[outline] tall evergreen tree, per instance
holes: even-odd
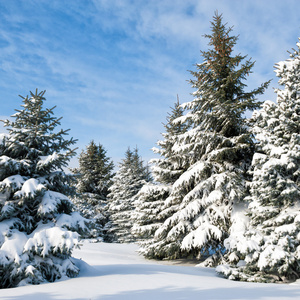
[[[65,139],[68,130],[56,130],[60,123],[61,118],[56,118],[53,114],[54,107],[50,109],[44,109],[44,92],[37,92],[29,97],[23,98],[23,108],[15,113],[12,117],[14,121],[4,120],[5,126],[8,130],[8,134],[4,139],[1,147],[0,160],[0,188],[1,192],[0,211],[0,287],[5,288],[30,283],[39,283],[45,281],[53,281],[66,275],[71,277],[77,275],[79,270],[70,259],[73,247],[78,243],[78,235],[75,231],[86,231],[85,221],[77,212],[73,212],[72,203],[67,196],[72,190],[69,185],[71,177],[64,173],[63,168],[67,166],[69,160],[75,153],[71,147],[76,141],[72,139]]]
[[[135,197],[146,182],[151,180],[150,174],[147,166],[144,166],[143,162],[138,153],[137,147],[133,152],[128,148],[125,154],[125,157],[119,165],[119,169],[113,179],[113,184],[109,189],[110,193],[108,196],[108,213],[110,220],[110,222],[107,227],[107,231],[106,241],[114,241],[122,243],[126,243],[136,241],[131,231],[133,224],[132,215],[134,211],[134,205]]]
[[[77,194],[73,199],[73,201],[85,218],[93,220],[92,224],[93,230],[88,234],[96,237],[103,237],[103,229],[107,221],[107,217],[105,211],[105,207],[107,203],[108,188],[109,188],[112,182],[111,180],[114,175],[113,173],[114,165],[110,158],[106,156],[106,151],[101,144],[97,145],[92,140],[88,146],[87,146],[85,151],[82,151],[79,157],[79,168],[73,170],[74,173],[77,174],[78,178],[76,186]]]
[[[191,101],[182,105],[188,112],[184,116],[172,121],[179,124],[192,124],[187,132],[177,136],[177,142],[173,149],[175,153],[188,158],[188,169],[174,182],[170,196],[166,199],[163,213],[168,216],[163,224],[155,233],[156,240],[154,258],[176,258],[186,256],[199,257],[223,250],[223,241],[227,236],[231,223],[230,219],[232,207],[234,203],[243,199],[246,193],[245,184],[245,173],[251,161],[254,148],[251,136],[246,127],[244,116],[245,111],[254,109],[259,105],[255,98],[257,94],[262,94],[268,83],[264,84],[260,87],[249,92],[243,91],[246,86],[243,82],[250,73],[253,66],[253,62],[240,55],[233,55],[233,49],[238,38],[230,35],[233,28],[228,28],[222,22],[222,16],[215,13],[212,24],[212,33],[204,36],[209,39],[210,50],[202,51],[203,63],[197,65],[197,71],[191,72],[195,79],[190,81],[192,86],[197,89],[193,94],[195,98]],[[169,208],[177,206],[175,213],[173,208],[169,213]]]
[[[221,266],[218,271],[231,279],[251,281],[288,281],[300,278],[300,243],[299,239],[300,205],[300,67],[300,39],[298,49],[293,52],[288,60],[276,64],[276,74],[279,78],[279,84],[283,85],[283,89],[276,89],[277,97],[277,104],[267,100],[260,111],[255,111],[252,118],[255,137],[258,142],[257,151],[253,158],[251,172],[253,176],[253,180],[250,185],[250,191],[248,215],[250,223],[245,231],[234,231],[226,242],[229,251],[228,259],[232,266],[236,264],[240,267]]]

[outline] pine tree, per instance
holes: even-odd
[[[268,85],[268,81],[260,87],[249,92],[244,92],[245,84],[243,82],[250,73],[254,63],[240,55],[233,55],[233,49],[238,38],[230,35],[232,28],[227,28],[222,22],[222,16],[216,13],[212,23],[212,35],[205,35],[211,47],[208,51],[202,51],[203,63],[197,65],[197,71],[190,73],[196,78],[190,81],[192,86],[197,89],[193,94],[195,98],[191,101],[181,105],[188,113],[172,122],[191,125],[188,131],[177,136],[177,143],[172,150],[179,155],[187,158],[188,168],[173,184],[170,196],[166,199],[162,213],[168,216],[161,227],[155,233],[155,257],[171,259],[190,256],[199,258],[214,253],[220,253],[224,250],[223,241],[227,236],[231,223],[231,213],[233,204],[243,199],[246,193],[245,182],[245,174],[252,157],[254,148],[251,136],[246,127],[244,114],[246,110],[252,110],[260,104],[255,100],[256,95],[261,94]],[[177,207],[176,212],[171,208]]]
[[[172,185],[187,168],[184,157],[173,151],[173,148],[176,143],[176,136],[187,131],[189,125],[185,124],[173,123],[174,120],[183,116],[183,110],[180,106],[179,99],[177,96],[177,101],[166,118],[167,122],[164,126],[167,131],[161,135],[165,138],[157,142],[158,148],[152,148],[153,152],[160,155],[160,157],[150,160],[151,169],[154,181],[144,185],[137,196],[137,199],[134,204],[136,208],[134,216],[134,226],[133,231],[137,238],[143,240],[139,242],[141,247],[140,252],[147,257],[151,257],[153,256],[152,252],[155,251],[155,244],[154,233],[161,225],[166,218],[161,213],[165,201],[170,194]]]
[[[279,78],[279,84],[283,85],[283,89],[276,89],[277,97],[277,104],[267,100],[260,111],[255,111],[252,118],[253,124],[253,132],[258,143],[256,152],[253,158],[251,172],[253,176],[253,180],[250,185],[250,192],[248,214],[250,221],[244,232],[233,232],[226,243],[229,250],[228,259],[232,266],[236,265],[240,267],[220,266],[218,271],[231,279],[250,281],[261,281],[265,282],[294,280],[300,278],[300,243],[299,239],[300,209],[300,96],[300,41],[297,49],[291,54],[291,58],[276,65],[276,74]]]
[[[138,153],[138,149],[137,148],[132,152],[129,147],[125,154],[125,157],[119,165],[119,169],[113,179],[113,184],[109,189],[110,193],[108,196],[108,213],[110,220],[110,222],[107,227],[107,235],[105,239],[107,241],[114,241],[122,243],[126,243],[136,241],[131,231],[133,224],[132,215],[134,211],[134,202],[137,194],[145,183],[151,180],[150,174],[147,166],[144,166],[143,162]]]
[[[110,187],[113,175],[114,164],[106,154],[107,153],[101,144],[97,145],[92,140],[88,146],[87,146],[85,151],[82,151],[79,157],[79,168],[73,170],[74,174],[78,174],[78,178],[76,187],[77,191],[77,195],[73,199],[74,204],[78,207],[79,211],[88,219],[93,220],[92,225],[93,229],[89,234],[89,236],[98,237],[103,237],[103,230],[107,221],[107,217],[105,211],[105,207],[107,203],[108,188]]]
[[[23,98],[23,108],[15,113],[12,117],[14,121],[4,120],[4,124],[9,133],[4,137],[0,150],[0,188],[1,192],[0,209],[0,287],[4,288],[31,283],[35,284],[46,281],[51,282],[64,276],[72,277],[77,275],[79,270],[70,259],[73,247],[77,245],[79,236],[76,231],[84,232],[87,228],[84,220],[77,212],[73,212],[73,206],[67,195],[73,191],[70,185],[70,177],[64,173],[63,168],[67,167],[68,162],[75,152],[71,147],[76,141],[72,139],[66,139],[69,130],[56,130],[60,123],[61,118],[56,118],[53,114],[54,107],[50,109],[43,109],[45,91],[40,93],[36,90],[35,94],[31,93],[31,97]]]

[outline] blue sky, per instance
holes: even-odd
[[[234,26],[232,34],[240,36],[234,51],[252,58],[256,63],[254,69],[247,82],[249,90],[255,88],[265,81],[273,79],[272,83],[261,100],[277,100],[273,90],[277,83],[273,67],[275,63],[288,58],[287,50],[294,48],[300,34],[300,0],[222,0],[49,0],[0,0],[0,76],[0,119],[7,118],[14,113],[14,109],[20,108],[21,100],[18,95],[25,96],[36,89],[46,90],[46,107],[57,105],[55,112],[57,117],[63,116],[62,129],[71,128],[70,135],[77,139],[78,153],[92,140],[103,145],[107,151],[107,155],[117,163],[123,156],[127,148],[137,146],[143,159],[147,161],[154,156],[151,149],[160,138],[164,129],[162,123],[179,95],[180,102],[190,101],[193,90],[187,81],[192,77],[187,70],[195,70],[195,63],[201,63],[200,50],[206,50],[208,40],[202,36],[210,33],[210,23],[215,10],[223,14],[224,21],[230,26]],[[76,160],[72,160],[72,166],[76,165]]]

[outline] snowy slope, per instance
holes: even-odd
[[[0,290],[0,300],[7,300],[17,299],[21,300],[76,299],[123,299],[140,299],[144,300],[173,299],[229,299],[233,300],[244,299],[262,299],[266,300],[293,299],[300,299],[300,282],[289,285],[281,284],[265,284],[234,282],[218,277],[215,273],[214,269],[198,268],[191,266],[180,266],[167,263],[146,260],[136,253],[137,246],[133,244],[121,244],[89,243],[85,242],[80,250],[75,250],[73,255],[81,269],[80,276],[76,278],[63,280],[54,283]]]

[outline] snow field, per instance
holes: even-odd
[[[80,249],[73,250],[73,259],[81,270],[79,277],[71,279],[65,278],[57,282],[38,285],[31,285],[9,289],[1,289],[0,294],[0,300],[37,300],[72,299],[77,300],[90,299],[94,300],[103,299],[141,300],[196,299],[225,299],[236,300],[245,299],[267,300],[300,299],[300,281],[293,284],[266,284],[239,282],[231,281],[220,277],[216,274],[214,269],[198,267],[178,265],[174,262],[162,262],[145,259],[137,254],[138,246],[134,244],[122,244],[90,243],[85,241]]]

